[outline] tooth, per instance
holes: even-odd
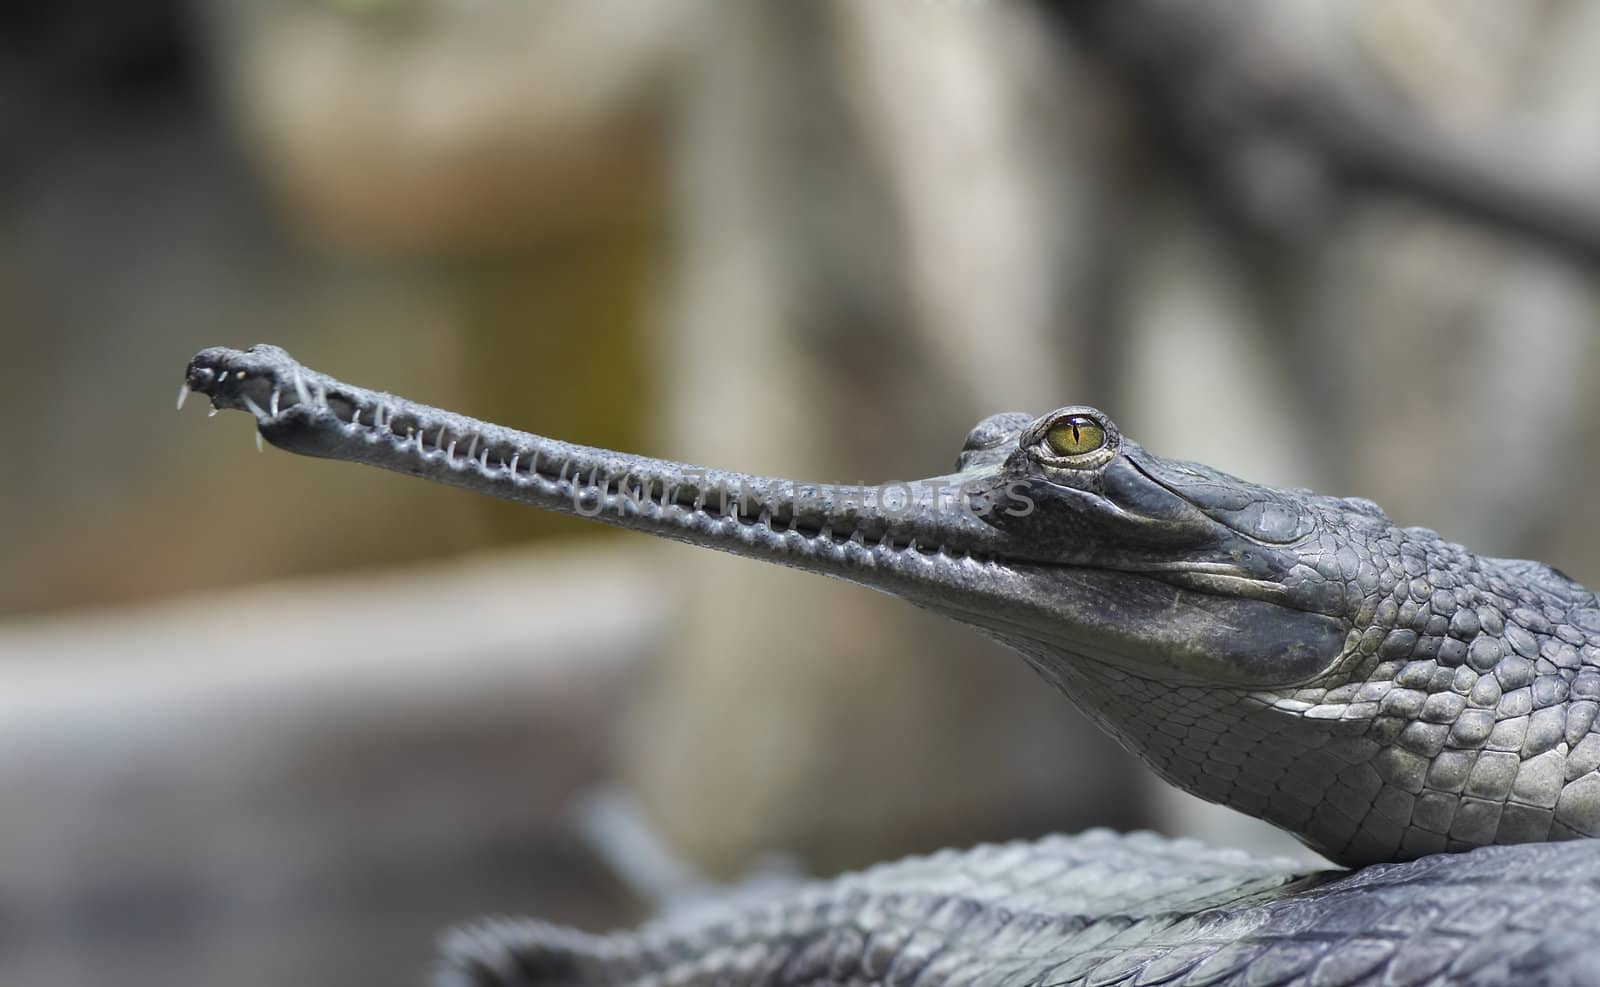
[[[328,400],[326,388],[322,382],[318,381],[316,385],[316,393],[317,403],[320,408],[326,409],[328,406]]]
[[[509,472],[514,475],[516,474],[518,462],[521,454],[514,453],[508,467]]]
[[[351,425],[360,426],[360,407],[355,407],[352,412],[352,416]]]
[[[295,367],[292,372],[293,376],[293,382],[300,402],[306,404],[312,403],[311,395],[306,386],[298,367]]]
[[[277,417],[280,411],[280,392],[278,388],[274,388],[271,394],[270,403],[271,417]]]
[[[241,399],[252,416],[259,421],[265,417],[265,412],[247,395],[241,395]]]
[[[477,448],[480,436],[476,432],[472,436],[466,456],[469,460],[475,458]]]
[[[258,430],[255,434],[255,443],[258,453],[264,452],[264,446],[261,433]]]
[[[218,410],[214,405],[209,408],[207,414],[208,418],[210,417],[214,417],[218,414]]]
[[[181,411],[183,408],[187,399],[192,391],[186,381],[180,388],[176,403],[177,410]]]

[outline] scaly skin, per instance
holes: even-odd
[[[1600,739],[1593,730],[1600,701],[1600,604],[1589,590],[1539,563],[1480,557],[1426,529],[1397,527],[1371,502],[1265,487],[1145,451],[1092,408],[993,416],[973,429],[950,476],[863,491],[711,470],[562,443],[358,388],[301,367],[279,348],[206,349],[190,363],[186,383],[220,407],[249,410],[266,440],[289,451],[372,464],[554,510],[858,582],[980,628],[1011,647],[1167,780],[1192,793],[1272,822],[1339,863],[1358,866],[1476,847],[1600,836]],[[1063,445],[1055,440],[1077,424],[1102,441]]]
[[[599,987],[758,984],[782,987],[809,985],[1092,985],[1098,987],[1167,984],[1201,987],[1488,985],[1594,984],[1600,977],[1592,956],[1600,925],[1600,848],[1593,840],[1555,845],[1487,848],[1405,864],[1373,866],[1352,876],[1295,873],[1294,865],[1142,834],[1119,836],[1102,831],[909,859],[778,894],[749,895],[658,919],[633,933],[593,936],[526,920],[491,920],[449,935],[436,982],[441,987]]]

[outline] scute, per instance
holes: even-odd
[[[1531,583],[1540,589],[1566,601],[1592,607],[1596,600],[1595,594],[1556,567],[1539,561],[1519,559],[1483,558],[1484,563],[1501,569],[1514,579]]]

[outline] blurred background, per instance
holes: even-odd
[[[892,0],[214,0],[0,5],[0,323],[8,372],[0,409],[0,984],[420,983],[439,928],[488,912],[530,913],[599,930],[649,913],[576,822],[587,793],[613,785],[673,850],[715,879],[732,880],[775,851],[816,875],[933,847],[1111,825],[1305,856],[1280,834],[1165,789],[998,647],[886,597],[350,467],[254,450],[246,421],[171,408],[186,359],[202,345],[273,342],[338,377],[573,441],[809,480],[871,482],[945,472],[971,423],[992,412],[1096,403],[1148,447],[1267,482],[1361,495],[1486,553],[1541,558],[1592,584],[1600,578],[1600,535],[1588,494],[1600,481],[1594,266],[1600,250],[1600,5],[1559,0],[1236,0],[1225,4]]]

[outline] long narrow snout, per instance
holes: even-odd
[[[721,470],[567,443],[493,424],[343,382],[300,365],[282,349],[262,345],[246,351],[212,347],[197,354],[188,366],[185,387],[210,398],[214,407],[248,412],[266,442],[295,453],[364,463],[524,503],[702,546],[830,574],[915,599],[927,587],[963,582],[963,568],[989,566],[1020,551],[1015,539],[983,521],[984,512],[1023,506],[1000,502],[989,492],[977,493],[983,477],[971,474],[875,485],[812,483]]]

